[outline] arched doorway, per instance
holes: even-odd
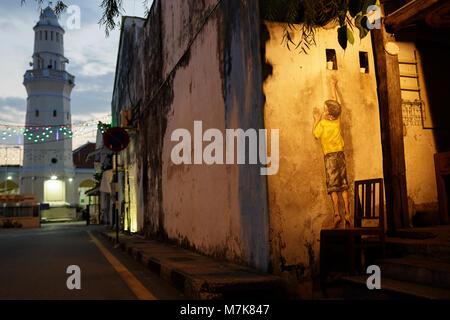
[[[7,180],[0,183],[0,194],[18,194],[20,193],[20,189],[19,185],[15,183],[16,182],[9,180]]]
[[[95,186],[95,181],[94,181],[90,179],[85,179],[87,180],[82,181],[79,186],[78,188],[79,200],[79,204],[83,206],[86,206],[88,203],[89,205],[89,196],[86,195],[85,192],[94,188]]]

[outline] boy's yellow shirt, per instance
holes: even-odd
[[[314,130],[314,136],[318,139],[320,138],[324,155],[329,153],[343,151],[344,147],[344,141],[341,134],[340,123],[340,119],[333,120],[321,119],[317,125]]]

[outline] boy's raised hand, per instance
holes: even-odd
[[[315,120],[317,120],[321,118],[321,110],[320,112],[319,108],[315,107],[313,110],[313,115]]]
[[[338,93],[338,85],[337,87],[338,82],[337,78],[333,77],[332,79],[331,77],[332,89],[332,99],[337,101],[340,102],[339,100]]]

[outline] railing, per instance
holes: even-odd
[[[34,77],[43,76],[43,70],[31,70],[26,72],[25,77],[28,78]]]
[[[69,81],[70,84],[74,83],[74,81],[75,77],[65,71],[50,69],[39,69],[37,70],[30,70],[26,71],[25,76],[25,81],[31,81],[37,79],[44,78],[48,78],[62,80]]]

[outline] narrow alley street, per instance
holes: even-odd
[[[103,231],[104,227],[92,226],[87,227],[84,223],[76,223],[44,224],[41,229],[25,230],[0,230],[0,255],[2,262],[0,266],[0,299],[85,299],[89,300],[102,299],[135,300],[136,296],[112,265],[106,258],[89,234],[96,238],[106,250],[116,258],[135,278],[134,283],[141,283],[147,291],[147,296],[165,300],[183,299],[183,295],[163,280],[122,252],[113,248],[113,245],[96,232],[100,227]],[[68,290],[66,283],[71,274],[66,273],[67,267],[75,264],[81,268],[81,290]]]

